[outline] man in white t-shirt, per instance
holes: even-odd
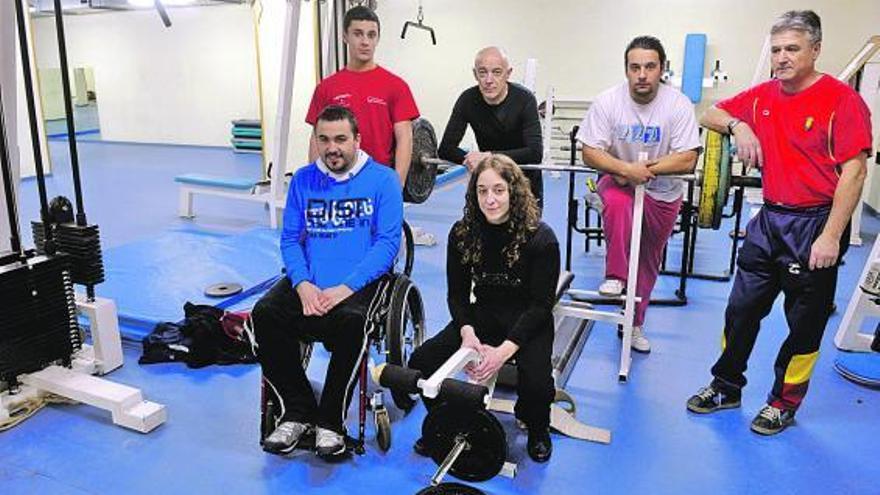
[[[604,207],[602,213],[606,244],[606,264],[605,279],[600,288],[602,295],[616,296],[622,293],[627,280],[634,194],[634,185],[646,184],[642,238],[636,293],[641,299],[636,306],[632,344],[634,351],[648,353],[651,348],[643,329],[646,309],[658,274],[664,248],[673,228],[682,199],[683,181],[662,175],[690,173],[693,169],[701,148],[693,104],[680,92],[659,82],[666,57],[659,39],[649,36],[639,36],[631,41],[625,51],[625,71],[627,82],[616,85],[596,97],[580,126],[577,138],[583,145],[583,161],[603,174],[598,186]]]

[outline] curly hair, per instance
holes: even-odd
[[[506,260],[508,267],[512,267],[519,259],[522,248],[537,229],[540,221],[540,212],[535,198],[531,190],[529,180],[515,162],[505,155],[494,154],[480,162],[472,173],[468,184],[462,219],[456,224],[454,232],[463,263],[473,269],[482,262],[482,231],[487,221],[479,206],[477,194],[477,180],[484,171],[491,169],[498,173],[509,186],[509,219],[507,223],[507,232],[512,236],[509,244],[503,248],[502,254]]]

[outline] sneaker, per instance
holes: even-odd
[[[751,430],[762,435],[773,435],[781,432],[794,422],[795,410],[790,410],[780,409],[767,404],[760,410],[751,423]]]
[[[600,295],[608,297],[617,297],[623,293],[625,286],[622,280],[614,279],[609,278],[604,281],[599,287],[598,291]]]
[[[549,432],[549,428],[535,428],[529,429],[527,445],[527,451],[530,458],[534,461],[540,463],[546,462],[550,459],[552,452],[552,444]]]
[[[634,351],[647,354],[651,352],[651,345],[647,338],[644,335],[643,330],[641,326],[634,326],[633,328],[631,342],[631,347]]]
[[[420,246],[433,246],[437,244],[436,239],[434,235],[426,231],[420,227],[412,227],[413,239],[415,245]]]
[[[293,421],[285,421],[280,424],[271,434],[264,439],[263,444],[263,450],[270,453],[277,454],[285,454],[294,450],[305,433],[309,431],[310,427],[309,425]]]
[[[316,427],[316,452],[319,457],[332,457],[342,455],[346,450],[345,440],[343,435],[332,430],[327,429],[320,427]]]
[[[723,409],[728,409],[740,407],[741,403],[741,394],[737,392],[729,394],[717,390],[711,385],[700,389],[698,393],[689,398],[687,402],[687,409],[692,412],[703,414],[711,413]]]

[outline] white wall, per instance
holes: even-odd
[[[7,129],[11,134],[10,142],[13,146],[11,159],[19,165],[14,168],[16,173],[20,173],[20,177],[31,177],[35,175],[35,164],[24,86],[24,82],[14,11],[13,2],[3,2],[3,7],[0,11],[0,31],[3,35],[0,65],[4,78],[8,76],[9,80],[3,79],[4,87],[15,88],[9,96],[14,96],[14,103],[10,104],[7,99],[7,112],[15,116],[9,120],[10,124]],[[48,154],[48,143],[46,138],[45,127],[42,123],[42,108],[38,95],[34,104],[39,123],[37,127],[44,171],[51,174],[51,163],[46,158]],[[36,89],[38,82],[31,43],[30,55],[32,78]],[[32,24],[28,23],[28,38],[32,40]]]
[[[697,0],[667,0],[663,2],[644,0],[558,0],[545,2],[497,0],[424,0],[425,23],[436,29],[438,45],[432,47],[427,32],[413,31],[402,41],[399,36],[403,21],[415,19],[417,3],[410,0],[381,0],[378,12],[382,22],[383,34],[376,58],[408,81],[424,116],[433,121],[438,133],[442,132],[456,97],[466,87],[474,84],[470,71],[474,53],[481,47],[495,43],[507,49],[514,65],[514,79],[521,79],[525,60],[531,56],[538,59],[536,94],[542,99],[549,84],[555,85],[558,95],[590,99],[603,89],[623,79],[623,51],[627,43],[637,35],[650,34],[661,38],[677,75],[681,74],[685,35],[694,31],[708,34],[707,71],[718,57],[732,81],[716,90],[703,90],[704,101],[710,102],[743,89],[751,80],[765,36],[774,18],[785,10],[812,8],[822,17],[824,34],[823,51],[818,68],[836,74],[871,35],[880,32],[880,0],[740,0],[733,2]]]
[[[109,141],[229,146],[230,121],[237,118],[260,118],[260,96],[258,85],[254,9],[244,4],[203,8],[179,8],[168,10],[173,25],[166,30],[152,10],[64,17],[70,66],[88,66],[93,70],[102,138]],[[260,5],[259,28],[263,110],[267,151],[273,143],[280,70],[285,1],[265,0]],[[310,128],[303,123],[315,81],[314,64],[312,3],[303,3],[300,26],[288,166],[293,167],[306,161]],[[53,18],[35,19],[38,40],[37,51],[40,67],[58,67]]]
[[[381,0],[378,6],[384,32],[376,55],[380,63],[407,79],[422,111],[441,133],[457,94],[474,83],[470,71],[475,50],[494,43],[506,47],[513,60],[516,80],[522,77],[524,61],[530,57],[538,58],[537,93],[541,99],[551,83],[560,95],[588,98],[623,78],[622,50],[631,38],[640,34],[654,34],[663,40],[675,71],[680,74],[685,33],[702,31],[708,35],[707,71],[716,57],[721,59],[732,80],[727,85],[703,92],[707,103],[742,89],[750,81],[766,33],[775,15],[792,8],[813,8],[822,16],[825,33],[820,69],[836,73],[869,36],[880,30],[880,0],[744,0],[728,3],[687,0],[669,0],[660,4],[646,0],[559,0],[548,2],[497,0],[424,0],[425,22],[437,30],[439,44],[433,47],[426,32],[412,31],[404,41],[398,38],[403,22],[415,18],[417,4],[411,0]],[[260,116],[252,8],[238,4],[219,7],[171,9],[173,27],[165,29],[154,11],[126,12],[66,17],[70,65],[94,67],[102,137],[110,140],[228,146],[229,119]],[[310,128],[302,122],[315,84],[313,12],[314,2],[303,2],[294,85],[288,169],[305,162]],[[268,150],[273,144],[285,1],[263,0],[259,29],[263,112]],[[52,18],[35,19],[38,56],[42,67],[58,67]]]
[[[150,10],[64,17],[70,67],[89,66],[93,68],[102,137],[107,140],[152,143],[229,146],[230,121],[237,118],[256,118],[258,114],[258,97],[253,22],[250,6],[230,5],[207,8],[177,8],[169,11],[173,26],[165,28],[155,11]],[[59,67],[54,21],[52,17],[34,18],[37,60],[40,68]]]

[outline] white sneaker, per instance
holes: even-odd
[[[294,450],[301,439],[309,430],[310,426],[306,424],[293,421],[285,421],[280,424],[271,434],[264,439],[263,444],[263,450],[270,453],[279,454],[285,454]]]
[[[331,457],[343,454],[346,450],[345,440],[342,435],[334,431],[320,427],[316,427],[316,441],[315,445],[317,455],[324,457]]]
[[[633,329],[631,341],[631,348],[637,352],[644,353],[650,353],[651,349],[650,343],[643,333],[642,327],[638,326],[634,326]]]
[[[604,281],[599,287],[598,291],[600,295],[608,297],[616,297],[621,295],[625,287],[623,281],[617,279],[613,279],[609,278]]]
[[[437,244],[436,238],[433,234],[426,232],[423,228],[419,227],[412,227],[413,239],[415,245],[424,246],[433,246]]]

